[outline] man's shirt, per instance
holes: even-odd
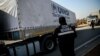
[[[76,37],[76,31],[70,26],[66,25],[62,25],[57,28],[56,29],[54,33],[54,35],[58,36],[67,35],[67,37]]]

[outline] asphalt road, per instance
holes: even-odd
[[[57,47],[53,52],[46,54],[42,55],[45,56],[62,56],[60,52],[58,45]]]
[[[100,44],[100,38],[94,41],[92,43],[89,43],[89,45],[87,45],[79,50],[81,50],[75,51],[76,56],[84,56],[86,54],[86,56],[91,56],[92,54],[94,54],[93,52],[95,52],[95,55],[94,56],[96,55],[99,55],[99,52],[98,51],[100,51],[100,48],[99,47],[96,47],[97,45]],[[63,56],[61,54],[58,45],[57,48],[53,52],[47,54],[41,55],[41,56]],[[100,46],[100,45],[99,45]]]
[[[75,49],[78,49],[76,50],[75,50],[76,56],[83,56],[90,51],[99,44],[100,44],[100,38],[93,40],[97,35],[100,35],[100,29],[99,28],[100,26],[96,26],[95,29],[96,30],[91,30],[91,27],[87,26],[89,27],[77,28],[78,34],[78,36],[75,42]],[[43,55],[40,56],[61,56],[61,55],[58,45],[57,47],[53,52]],[[91,40],[90,41],[90,39],[91,39]],[[83,43],[83,44],[82,45],[82,43]],[[77,47],[78,47],[79,48],[77,48]]]
[[[100,44],[98,45],[93,49],[84,56],[100,56]]]

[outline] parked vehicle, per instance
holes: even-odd
[[[35,37],[36,36],[40,36],[40,43],[42,47],[41,49],[44,50],[44,49],[48,50],[52,50],[55,46],[55,41],[53,37],[52,36],[53,33],[55,29],[59,24],[58,22],[58,18],[61,16],[64,16],[65,17],[68,24],[72,24],[75,25],[76,20],[75,13],[54,2],[50,0],[2,0],[0,3],[0,8],[1,12],[4,12],[1,14],[6,16],[0,16],[1,17],[3,17],[0,20],[0,24],[2,20],[2,19],[6,18],[5,19],[4,21],[5,25],[3,25],[7,27],[3,29],[2,34],[0,32],[0,39],[15,40],[21,39],[22,40]],[[1,23],[0,25],[2,26]]]

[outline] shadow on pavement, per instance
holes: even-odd
[[[100,44],[98,45],[93,49],[84,56],[100,56]]]

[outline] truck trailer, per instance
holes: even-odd
[[[50,0],[0,0],[0,39],[3,40],[24,40],[30,38],[37,37],[35,36],[40,36],[40,39],[42,39],[41,41],[42,45],[44,45],[44,41],[45,43],[49,43],[50,42],[45,42],[46,40],[50,40],[52,38],[48,38],[51,37],[53,33],[57,26],[59,26],[58,19],[58,18],[62,16],[66,18],[66,22],[70,25],[73,24],[71,25],[75,25],[76,21],[75,13],[58,4]],[[48,50],[49,49],[53,49],[51,48],[52,47],[54,42],[51,41],[50,43],[51,43],[51,47],[50,48],[48,46]]]
[[[3,30],[1,33],[3,34],[0,34],[1,37],[0,38],[3,39],[13,39],[11,40],[18,39],[24,39],[39,35],[42,35],[48,33],[53,32],[55,28],[59,25],[58,20],[58,19],[60,16],[64,16],[65,17],[68,24],[75,24],[76,20],[75,13],[74,13],[71,11],[50,0],[27,0],[29,1],[25,0],[0,0],[0,19],[1,17],[0,21],[1,25],[0,23],[1,28],[0,30],[4,29]]]

